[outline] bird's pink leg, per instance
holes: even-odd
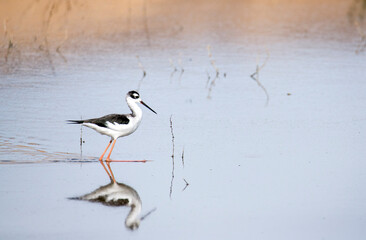
[[[110,156],[115,144],[116,140],[115,139],[112,145],[112,147],[109,154],[106,159],[107,164],[109,165],[110,162],[141,162],[146,163],[147,161],[151,161],[149,160],[110,160]]]
[[[112,171],[110,165],[111,159],[110,161],[110,156],[113,150],[114,146],[116,142],[116,138],[113,142],[111,149],[106,159],[107,167],[109,168],[113,182],[116,183],[116,180],[115,179]]]
[[[111,180],[114,179],[108,171],[103,162],[103,158],[109,147],[112,142],[112,140],[110,140],[108,145],[103,153],[99,159],[100,162],[107,173]]]

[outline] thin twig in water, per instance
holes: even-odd
[[[170,78],[170,82],[172,82],[172,79],[174,75],[177,71],[177,67],[174,65],[174,61],[171,59],[169,59],[170,65],[173,69],[173,71],[171,73]]]
[[[82,149],[83,143],[85,143],[84,139],[83,141],[83,135],[82,137],[83,133],[83,129],[81,124],[80,127],[80,157],[82,161],[83,157],[83,153]]]
[[[181,60],[182,56],[182,53],[179,54],[178,64],[181,70],[180,72],[179,79],[179,84],[181,81],[181,79],[184,72],[184,69],[182,65],[182,58]]]
[[[179,82],[181,82],[181,79],[184,72],[185,71],[184,68],[181,68],[181,71],[179,77]]]
[[[258,65],[258,62],[256,66],[256,71],[252,74],[250,76],[258,85],[264,92],[266,96],[266,102],[265,106],[267,106],[269,102],[269,95],[266,89],[259,80],[259,73],[261,69],[265,66],[269,58],[269,53],[267,50],[267,56],[265,60],[261,66]]]
[[[183,148],[181,157],[182,161],[182,165],[184,169],[184,148]]]
[[[137,90],[139,91],[143,80],[146,76],[147,75],[143,65],[142,64],[141,60],[140,62],[140,57],[137,55],[136,57],[138,61],[138,64],[143,73],[143,75],[139,82]]]
[[[208,71],[206,70],[207,78],[206,87],[207,89],[210,82],[211,77]]]
[[[178,70],[179,67],[180,71],[180,74],[178,80],[180,84],[181,80],[181,79],[184,72],[185,71],[182,65],[181,55],[182,55],[180,52],[179,57],[177,62],[178,66],[178,67],[173,63],[175,62],[171,59],[169,59],[170,65],[172,68],[173,69],[170,76],[170,82],[172,82],[173,77]]]
[[[184,191],[189,185],[189,183],[183,178],[184,181],[186,185],[185,186],[182,191]]]
[[[171,154],[172,162],[172,175],[170,189],[170,195],[169,195],[171,199],[173,188],[174,172],[174,155],[175,147],[174,138],[175,140],[173,129],[172,115],[171,114],[170,121],[170,126],[172,138],[172,156]]]

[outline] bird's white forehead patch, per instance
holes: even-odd
[[[134,99],[138,99],[140,97],[138,92],[134,91],[130,91],[128,94],[128,96],[129,96]]]

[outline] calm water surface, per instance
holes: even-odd
[[[28,1],[22,19],[17,12],[17,3],[0,3],[9,11],[0,11],[8,29],[3,34],[1,66],[0,85],[0,239],[206,239],[363,239],[366,233],[365,149],[366,133],[366,72],[362,38],[364,26],[359,14],[364,14],[361,1],[294,1],[200,1],[178,1],[117,1],[110,4],[77,2],[71,4]],[[124,99],[127,92],[138,87],[143,100],[157,112],[157,116],[144,108],[144,119],[135,134],[118,140],[111,159],[146,159],[154,161],[143,163],[111,163],[117,181],[128,186],[119,190],[125,198],[141,199],[142,207],[138,218],[148,214],[133,232],[124,224],[132,206],[111,207],[95,202],[69,200],[92,192],[110,183],[98,159],[110,139],[89,129],[66,124],[65,120],[98,117],[111,113],[125,113],[129,111]],[[254,75],[269,95],[250,77],[258,68],[259,74]],[[174,136],[174,161],[173,155],[172,128]],[[9,49],[9,39],[14,44]]]

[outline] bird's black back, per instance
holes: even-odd
[[[111,114],[98,118],[83,120],[69,120],[68,119],[69,123],[77,124],[88,123],[92,123],[97,125],[101,127],[107,127],[107,122],[122,124],[128,124],[130,120],[129,119],[126,115],[116,114]]]

